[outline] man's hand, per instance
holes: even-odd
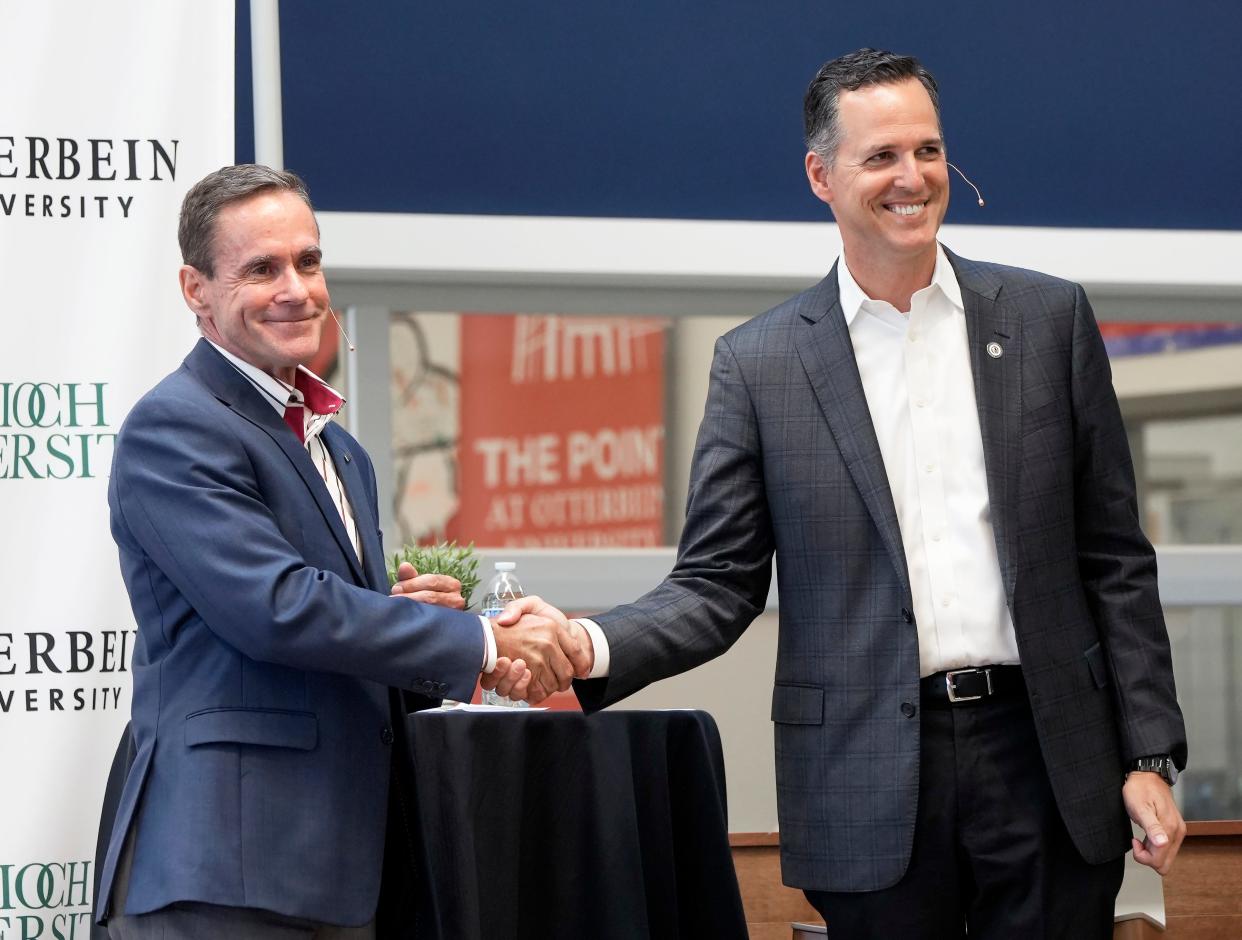
[[[1138,771],[1129,774],[1123,787],[1123,800],[1130,818],[1145,831],[1144,842],[1132,838],[1133,856],[1139,862],[1152,868],[1162,876],[1168,873],[1183,841],[1186,830],[1184,820],[1173,799],[1171,788],[1158,773]]]
[[[528,697],[532,674],[522,659],[512,660],[506,657],[498,657],[493,672],[481,674],[480,684],[483,689],[489,691],[494,690],[499,694],[515,700],[523,700]]]
[[[565,630],[572,646],[562,645],[567,656],[573,664],[575,678],[586,678],[590,673],[594,665],[594,648],[589,633],[578,623],[568,620],[562,611],[537,596],[530,596],[509,603],[501,614],[496,618],[496,622],[503,626],[508,626],[516,622],[522,615],[531,614],[545,617],[555,622]]]
[[[419,575],[413,565],[408,562],[402,562],[397,571],[397,580],[390,592],[394,596],[399,595],[412,600],[463,610],[465,609],[465,601],[461,594],[461,583],[456,579],[442,574],[429,574]]]
[[[536,704],[554,692],[568,689],[575,674],[583,676],[589,674],[593,661],[593,652],[589,638],[581,628],[568,622],[562,613],[535,595],[512,602],[493,622],[498,654],[514,660],[523,659],[533,675],[524,697]],[[510,698],[522,697],[509,693]]]

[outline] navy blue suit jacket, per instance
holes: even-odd
[[[133,664],[133,732],[137,753],[125,784],[101,879],[99,909],[104,916],[125,834],[134,828],[135,852],[126,913],[145,913],[181,900],[251,907],[338,924],[365,924],[375,913],[380,881],[392,740],[388,686],[468,700],[483,658],[483,636],[477,616],[388,596],[372,465],[356,440],[333,424],[322,434],[354,510],[362,548],[361,563],[309,454],[268,401],[210,345],[201,340],[182,365],[135,405],[118,437],[109,492],[112,528],[138,628]]]

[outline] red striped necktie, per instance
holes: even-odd
[[[315,415],[330,415],[338,412],[344,402],[330,387],[309,373],[299,369],[295,377],[295,387],[301,394],[305,404],[294,401],[289,402],[286,406],[283,415],[285,421],[301,442],[305,443],[305,412],[307,408]]]

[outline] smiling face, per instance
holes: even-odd
[[[949,186],[942,136],[934,106],[924,86],[915,78],[895,83],[873,85],[839,93],[838,108],[841,136],[833,164],[825,165],[818,153],[807,153],[806,170],[812,191],[833,209],[851,272],[893,270],[925,272],[928,279],[934,266],[937,233],[947,209]]]
[[[318,228],[310,208],[295,193],[272,189],[224,207],[217,216],[213,236],[214,276],[209,277],[194,266],[183,265],[180,274],[183,296],[198,318],[203,335],[240,358],[292,385],[297,366],[310,360],[317,350],[330,302],[322,270]]]

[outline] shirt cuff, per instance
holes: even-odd
[[[479,618],[482,625],[484,637],[484,657],[481,672],[485,674],[495,671],[498,656],[497,647],[492,624],[487,618],[480,615]]]
[[[586,618],[575,618],[571,621],[579,624],[586,631],[592,642],[594,653],[594,662],[588,678],[592,679],[603,678],[609,676],[610,656],[608,642],[602,630],[593,620]]]

